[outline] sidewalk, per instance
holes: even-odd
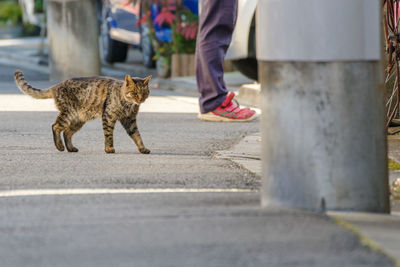
[[[142,65],[140,52],[136,49],[129,49],[127,61],[123,63],[117,63],[110,65],[103,62],[101,71],[103,76],[111,76],[119,78],[123,78],[128,73],[134,76],[141,76],[154,75],[151,84],[153,89],[162,89],[178,93],[181,95],[188,96],[198,97],[197,85],[194,77],[179,77],[168,79],[158,78],[155,69],[148,69]],[[19,67],[22,62],[25,67],[44,73],[49,74],[48,59],[47,38],[44,42],[44,56],[38,54],[41,43],[41,39],[37,37],[31,37],[20,39],[0,40],[0,64]],[[258,85],[238,72],[230,72],[225,75],[225,82],[228,88],[238,94],[238,99],[241,103],[249,106],[258,107],[258,99],[260,90]]]
[[[382,251],[398,261],[400,267],[400,204],[396,203],[393,207],[391,215],[371,214],[348,212],[349,213],[329,212],[328,215],[336,224],[356,234],[363,245],[371,247],[374,250]],[[38,39],[30,38],[25,41],[27,42],[9,41],[0,40],[0,64],[15,65],[20,65],[23,63],[26,68],[30,68],[44,73],[48,73],[48,67],[44,65],[37,65],[45,62],[36,55],[38,44]],[[221,159],[225,159],[233,161],[251,172],[261,176],[261,160],[260,155],[261,139],[260,134],[253,134],[246,137],[229,150],[221,151],[216,152],[215,157]],[[155,79],[153,83],[153,89],[164,89],[172,91],[179,95],[190,96],[197,96],[196,86],[194,77],[185,77],[168,80],[162,79]],[[107,66],[103,66],[102,71],[103,75],[109,75],[121,77],[132,67],[130,72],[139,75],[143,73],[141,67],[134,64],[119,64],[115,67]],[[241,84],[252,82],[237,73],[231,73],[226,75],[226,83],[230,89],[239,92]],[[400,163],[400,138],[394,137],[389,137],[389,156]],[[400,176],[398,172],[390,172],[390,180],[392,181]],[[307,214],[300,211],[296,211],[296,216],[308,216]],[[322,219],[314,224],[315,225],[325,223]],[[183,101],[178,98],[175,101]],[[259,215],[252,215],[254,218]],[[257,106],[257,102],[252,104]],[[278,213],[281,211],[274,211]]]
[[[354,232],[359,235],[364,244],[377,249],[381,249],[389,255],[397,260],[400,267],[400,201],[392,201],[392,211],[391,215],[386,215],[370,213],[344,212],[328,212],[328,215],[334,219],[338,224]],[[261,138],[259,133],[244,137],[241,141],[229,150],[225,151],[216,151],[215,158],[231,160],[246,169],[261,176]],[[400,163],[400,136],[388,137],[389,149],[389,156]],[[400,177],[400,172],[391,171],[389,177],[390,183]]]

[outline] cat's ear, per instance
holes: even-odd
[[[125,77],[125,82],[127,85],[134,84],[134,82],[132,78],[128,73]]]
[[[144,79],[144,83],[147,84],[149,84],[149,82],[152,77],[152,75],[149,76]]]

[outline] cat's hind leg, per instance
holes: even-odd
[[[52,126],[53,137],[56,148],[60,151],[64,151],[65,147],[64,146],[60,135],[62,131],[63,131],[69,126],[69,122],[68,118],[64,113],[60,113],[56,120],[56,121]]]
[[[85,122],[79,121],[74,121],[76,122],[71,122],[68,128],[65,129],[63,133],[65,145],[67,149],[68,152],[78,152],[79,150],[75,147],[73,146],[72,142],[72,138],[73,134],[74,134],[81,129]]]

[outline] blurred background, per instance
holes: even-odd
[[[194,55],[198,23],[198,0],[186,0],[177,2],[173,1],[107,0],[97,0],[97,11],[100,52],[101,59],[104,64],[113,64],[117,67],[127,68],[126,64],[131,64],[140,69],[139,64],[149,69],[155,69],[158,76],[164,78],[194,75]],[[42,64],[46,64],[47,51],[46,32],[46,0],[0,0],[0,39],[9,39],[25,37],[40,37],[42,40],[38,51],[41,57]],[[235,47],[230,50],[225,67],[226,72],[237,70],[253,80],[257,80],[257,64],[255,56],[255,4],[253,8],[240,10],[239,12],[246,13],[247,21],[245,26],[248,30],[243,32],[242,36],[238,36],[234,41],[240,40],[241,44],[231,43],[233,45],[245,47],[246,51],[236,51]],[[253,1],[241,1],[245,4]]]

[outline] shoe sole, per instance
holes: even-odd
[[[218,122],[246,122],[254,120],[258,117],[258,114],[256,113],[252,116],[246,119],[233,119],[216,115],[214,113],[210,112],[202,114],[203,113],[198,114],[198,119],[203,120],[201,121]]]

